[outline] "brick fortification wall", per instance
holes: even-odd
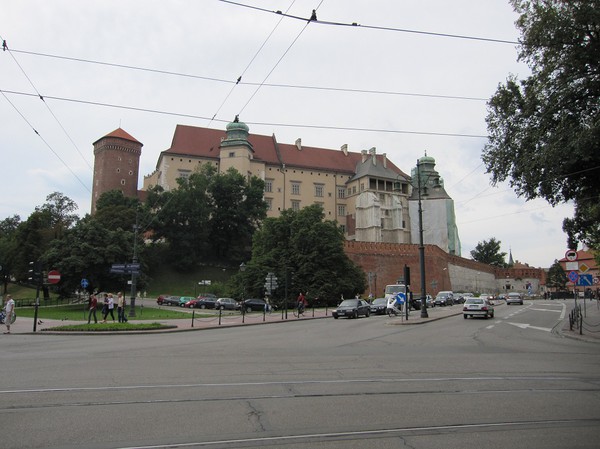
[[[536,280],[537,294],[545,283],[544,271],[539,268],[528,268],[526,274],[523,269],[500,269],[468,259],[446,253],[435,245],[424,245],[425,257],[426,285],[427,293],[433,296],[442,290],[469,291],[485,291],[493,293],[501,292],[504,286],[505,279],[522,277]],[[403,278],[404,265],[410,266],[411,276],[411,291],[420,293],[420,266],[418,245],[414,244],[375,243],[368,242],[345,241],[345,254],[367,273],[371,272],[371,290],[376,297],[381,296],[386,285],[396,283],[398,279]]]

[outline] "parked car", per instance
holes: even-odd
[[[510,292],[506,297],[506,304],[509,305],[515,303],[522,305],[523,305],[523,297],[521,293],[514,292]]]
[[[165,295],[160,295],[157,299],[157,303],[160,305],[180,306],[180,296]]]
[[[189,302],[194,300],[195,298],[187,296],[183,296],[179,298],[179,303],[175,305],[177,305],[181,307],[190,307],[188,304]]]
[[[265,307],[266,303],[265,300],[256,298],[256,299],[252,298],[251,299],[247,299],[243,301],[243,310],[247,312],[254,311],[265,311]]]
[[[377,298],[373,300],[373,301],[370,305],[370,312],[374,314],[381,315],[379,314],[384,315],[386,312],[387,304],[387,300],[384,298]]]
[[[464,303],[463,310],[463,316],[466,320],[469,316],[472,317],[480,316],[486,319],[489,317],[494,318],[494,309],[492,303],[488,299],[483,297],[475,298],[466,298]]]
[[[220,310],[240,310],[241,306],[240,305],[235,299],[231,298],[227,298],[223,297],[225,298],[218,298],[215,304],[215,309]]]
[[[345,316],[349,318],[358,318],[361,314],[368,318],[370,315],[370,306],[365,300],[359,299],[346,299],[341,302],[338,306],[332,313],[334,320],[341,316]]]
[[[429,308],[435,307],[435,302],[432,296],[428,294],[426,296],[426,306]],[[419,299],[420,301],[420,298]]]
[[[436,296],[434,303],[437,307],[437,305],[442,306],[453,305],[454,301],[454,297],[453,292],[449,291],[440,291]]]
[[[205,294],[197,297],[193,303],[192,307],[196,308],[205,309],[212,309],[216,307],[216,303],[218,298],[213,294]]]

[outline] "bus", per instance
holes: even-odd
[[[385,298],[388,304],[391,298],[395,297],[399,292],[406,293],[409,298],[410,306],[415,310],[420,310],[420,302],[418,298],[415,299],[410,291],[410,288],[408,288],[403,284],[389,284],[391,285],[386,285],[385,290]]]

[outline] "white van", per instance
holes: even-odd
[[[407,297],[410,299],[411,296],[410,291],[404,284],[392,284],[386,285],[385,292],[385,299],[389,305],[391,300],[393,303],[395,296],[399,293],[406,293]],[[410,303],[412,309],[419,310],[420,308],[420,303],[419,298],[415,298],[413,297]]]

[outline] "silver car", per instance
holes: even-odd
[[[509,305],[514,303],[518,304],[523,305],[523,297],[521,293],[514,292],[510,292],[506,297],[506,304]]]
[[[487,298],[481,297],[477,298],[469,297],[471,298],[466,298],[463,307],[463,316],[465,320],[469,317],[475,317],[477,316],[484,317],[486,320],[488,317],[493,318],[494,316],[494,308],[491,302]]]

